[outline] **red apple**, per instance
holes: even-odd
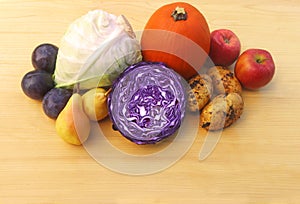
[[[241,44],[239,39],[235,33],[230,30],[226,29],[220,29],[213,31],[211,34],[211,40],[210,51],[209,56],[214,63],[216,65],[225,66],[229,66],[235,62],[235,61],[238,57],[240,53],[241,48]]]
[[[244,88],[253,90],[258,89],[268,84],[272,79],[275,72],[275,65],[273,59],[271,55],[268,51],[261,49],[249,49],[245,51],[238,57],[234,70],[236,76]]]

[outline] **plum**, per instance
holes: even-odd
[[[42,103],[44,113],[50,118],[55,119],[57,118],[60,113],[66,105],[68,101],[72,95],[73,94],[73,90],[71,90],[63,88],[52,88],[44,97]]]
[[[34,70],[25,74],[22,79],[21,84],[22,89],[25,95],[26,95],[30,98],[36,100],[42,100],[45,94],[55,86],[54,82],[51,74],[43,70]]]
[[[55,69],[56,61],[58,51],[58,47],[52,44],[48,43],[43,43],[45,44],[41,44],[35,48],[32,54],[31,59],[33,67],[37,70],[43,70],[53,74]]]

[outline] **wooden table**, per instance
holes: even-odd
[[[276,73],[271,83],[260,91],[244,91],[245,110],[240,120],[231,127],[223,131],[221,138],[212,153],[204,160],[199,161],[198,156],[206,137],[201,129],[192,146],[184,156],[172,166],[155,174],[138,176],[117,173],[104,167],[94,160],[83,147],[72,146],[62,141],[57,135],[54,128],[55,122],[45,116],[40,103],[27,98],[22,92],[20,85],[22,75],[33,69],[30,60],[32,50],[39,44],[46,42],[58,44],[68,25],[75,19],[93,9],[102,9],[117,15],[123,14],[127,17],[135,30],[142,30],[150,15],[158,8],[169,1],[162,0],[144,1],[140,0],[114,1],[27,0],[1,0],[0,7],[0,125],[0,203],[6,204],[11,203],[15,204],[22,203],[35,204],[102,203],[106,204],[127,203],[133,204],[142,203],[216,203],[283,204],[300,202],[300,88],[300,70],[299,65],[300,47],[300,5],[299,1],[267,0],[240,1],[236,0],[228,1],[215,0],[205,1],[193,0],[187,1],[195,6],[205,15],[211,29],[226,28],[233,30],[239,37],[242,43],[242,50],[249,48],[264,48],[271,52],[276,64]]]

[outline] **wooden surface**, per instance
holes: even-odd
[[[240,120],[234,125],[223,132],[220,140],[211,155],[203,161],[198,160],[199,152],[205,140],[205,134],[199,134],[186,155],[168,169],[152,175],[142,176],[131,176],[113,172],[100,165],[81,147],[77,147],[64,143],[56,134],[53,120],[47,118],[42,111],[41,104],[26,97],[19,86],[23,75],[32,69],[30,58],[32,50],[40,43],[48,42],[58,44],[69,23],[90,10],[99,8],[118,15],[122,14],[126,16],[135,30],[141,30],[149,17],[154,11],[169,1],[148,1],[136,0],[132,1],[56,0],[0,0],[0,139],[0,204],[15,203],[44,204],[93,203],[105,204],[126,203],[223,203],[275,204],[300,203],[300,105],[300,70],[299,66],[300,48],[300,5],[299,1],[269,0],[240,1],[236,0],[226,1],[216,0],[202,1],[196,0],[188,2],[194,5],[205,15],[211,30],[222,28],[232,29],[239,37],[242,43],[242,50],[249,48],[265,48],[272,53],[276,66],[276,73],[272,82],[266,87],[256,92],[244,91],[245,111]]]

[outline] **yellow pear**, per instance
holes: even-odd
[[[94,88],[85,93],[82,97],[83,99],[83,107],[85,112],[90,119],[90,120],[97,121],[104,119],[108,114],[106,90],[102,88]]]
[[[83,109],[83,103],[82,96],[77,93],[74,93],[69,100],[65,107],[58,116],[56,120],[56,129],[57,133],[62,139],[68,143],[76,145],[80,145],[85,141],[86,141],[90,133],[90,131],[91,127],[89,118],[88,118]]]

